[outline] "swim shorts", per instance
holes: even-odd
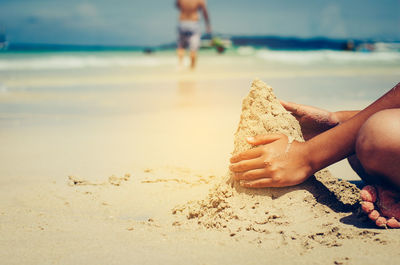
[[[192,51],[196,51],[199,49],[200,43],[200,37],[201,33],[200,29],[200,25],[198,21],[180,21],[178,27],[178,47],[186,49],[189,48],[191,52]]]

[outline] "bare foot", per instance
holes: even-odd
[[[335,113],[330,111],[314,107],[280,100],[281,105],[287,110],[291,112],[294,117],[299,121],[305,141],[319,134],[336,126],[339,122],[338,116],[336,117]]]
[[[377,226],[381,227],[400,228],[400,194],[397,192],[389,189],[385,189],[380,186],[375,187],[370,185],[363,187],[360,193],[361,198],[362,202],[362,209],[368,216],[371,220],[375,222]]]

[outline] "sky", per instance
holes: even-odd
[[[15,43],[77,44],[84,45],[157,45],[168,43],[175,41],[178,12],[175,7],[175,0],[64,0],[0,0],[0,31],[5,29],[9,42]],[[400,0],[207,0],[213,32],[234,35],[271,35],[305,37],[325,37],[347,39],[400,40]]]

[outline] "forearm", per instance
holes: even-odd
[[[354,116],[346,121],[331,129],[309,140],[307,143],[310,159],[311,166],[314,172],[315,172],[327,166],[343,159],[347,157],[355,152],[355,144],[357,133],[366,120],[372,115],[377,112],[385,109],[396,108],[400,108],[400,83],[383,96],[365,109],[359,112]],[[350,116],[350,112],[346,114]]]
[[[336,119],[337,121],[338,119],[339,124],[341,124],[350,119],[360,112],[359,110],[353,110],[351,111],[338,111],[333,113]]]
[[[210,27],[210,21],[207,9],[205,7],[203,10],[203,16],[205,21],[206,27]]]

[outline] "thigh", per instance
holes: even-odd
[[[178,33],[178,48],[185,49],[187,49],[189,45],[190,34],[189,36],[186,32],[180,30]]]

